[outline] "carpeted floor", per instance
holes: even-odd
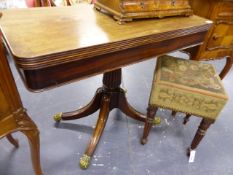
[[[79,159],[84,152],[96,122],[98,113],[97,112],[90,116],[79,120],[62,122],[57,127],[51,117],[56,113],[62,111],[70,111],[79,108],[89,102],[94,94],[97,87],[101,86],[102,79],[101,75],[67,85],[54,89],[39,93],[33,93],[28,91],[23,84],[11,60],[10,61],[12,70],[24,105],[28,110],[29,114],[39,127],[41,140],[41,163],[45,175],[107,175],[111,174],[116,175],[202,175],[233,175],[232,159],[233,151],[233,116],[232,118],[233,94],[232,86],[233,78],[233,71],[229,73],[223,82],[229,95],[230,99],[216,122],[208,131],[206,136],[197,150],[195,161],[194,163],[188,163],[188,159],[185,154],[186,149],[189,145],[200,122],[200,118],[193,116],[190,121],[186,126],[182,125],[183,114],[179,113],[175,119],[171,118],[170,111],[164,110],[159,110],[158,115],[163,118],[161,125],[154,127],[149,137],[149,141],[146,145],[142,146],[139,141],[143,131],[143,124],[127,117],[118,110],[113,110],[110,114],[104,133],[92,159],[89,169],[83,171],[79,167]],[[140,112],[145,113],[149,97],[150,89],[155,63],[155,58],[151,60],[129,66],[123,69],[124,86],[128,89],[127,96],[130,103]],[[20,132],[13,135],[20,140],[20,149],[15,149],[4,138],[0,142],[0,175],[33,175],[33,172],[30,160],[29,147],[26,139]],[[220,71],[225,61],[221,60],[211,62]],[[181,56],[185,57],[185,55],[180,53],[174,53]]]

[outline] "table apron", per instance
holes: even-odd
[[[179,50],[188,46],[197,45],[202,43],[205,37],[206,31],[192,34],[154,43],[140,46],[115,52],[101,55],[71,62],[67,63],[44,68],[30,70],[26,70],[20,69],[20,72],[28,89],[34,91],[42,90],[50,88],[74,81],[86,78],[95,75],[121,68],[128,65],[136,63],[170,52],[174,51]]]

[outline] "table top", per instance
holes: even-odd
[[[120,25],[109,16],[94,9],[93,5],[85,4],[79,4],[78,6],[68,7],[53,7],[22,9],[16,9],[4,10],[0,22],[1,30],[5,41],[16,62],[17,66],[25,70],[30,70],[52,66],[65,63],[100,55],[152,43],[156,41],[161,41],[174,38],[181,36],[208,30],[211,22],[197,16],[183,17],[176,17],[160,19],[156,19],[138,20]]]

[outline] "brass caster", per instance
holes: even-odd
[[[80,158],[80,168],[83,169],[87,169],[89,165],[90,159],[91,157],[85,154]]]
[[[153,124],[156,125],[160,125],[161,121],[161,118],[159,117],[155,117],[153,121]]]
[[[61,120],[62,112],[60,112],[56,114],[53,116],[53,118],[56,122],[60,122]]]

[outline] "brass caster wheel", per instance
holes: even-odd
[[[91,157],[85,154],[80,158],[80,168],[83,169],[87,169],[89,165],[90,159]]]
[[[153,124],[156,125],[160,125],[161,121],[161,118],[159,117],[155,117],[153,121]]]
[[[58,113],[53,116],[53,118],[56,122],[60,122],[61,120],[62,112]]]

